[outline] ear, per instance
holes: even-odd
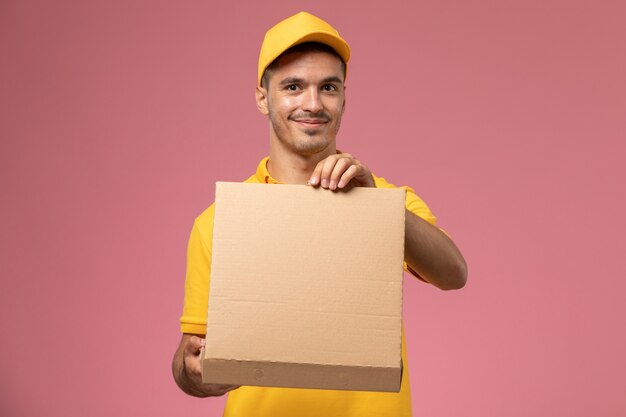
[[[268,107],[267,89],[261,86],[257,86],[255,91],[257,108],[262,114],[267,115],[269,114]]]

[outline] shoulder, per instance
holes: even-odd
[[[204,210],[194,221],[194,228],[198,230],[200,234],[204,236],[212,234],[214,216],[215,210],[215,203],[212,203],[209,207]],[[258,183],[258,175],[254,174],[242,182],[246,183]]]
[[[401,188],[406,190],[406,208],[423,219],[434,225],[436,224],[436,217],[432,212],[424,200],[419,197],[411,187],[407,186],[397,186],[389,182],[384,177],[377,177],[376,175],[372,174],[377,188]]]
[[[213,202],[209,207],[204,210],[195,220],[195,225],[202,229],[208,227],[212,227],[213,219],[214,217],[215,205]]]

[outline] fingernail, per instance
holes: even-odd
[[[321,185],[323,188],[327,188],[328,186],[328,181],[326,179],[322,179],[321,184]]]
[[[343,188],[345,184],[343,180],[340,180],[338,184],[338,188]]]
[[[312,185],[317,185],[318,181],[318,177],[316,176],[312,176],[309,181],[309,184]]]
[[[203,346],[207,345],[206,344],[206,340],[205,339],[201,339],[200,345],[201,344]]]
[[[329,188],[332,190],[336,189],[337,185],[336,181],[331,179]]]

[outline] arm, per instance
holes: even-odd
[[[441,289],[447,290],[461,288],[465,285],[467,276],[467,266],[459,250],[448,236],[437,228],[406,209],[405,226],[405,260],[409,267],[425,280]],[[318,163],[313,172],[309,181],[311,185],[333,190],[346,188],[354,186],[376,187],[371,173],[368,168],[349,154],[336,154],[328,157]]]
[[[205,342],[204,335],[183,334],[178,348],[174,355],[172,362],[172,370],[174,378],[178,386],[186,393],[193,396],[198,397],[220,396],[238,387],[218,384],[202,384],[200,351]]]
[[[447,235],[437,228],[406,209],[405,222],[405,261],[413,271],[417,273],[426,281],[443,290],[460,289],[465,285],[467,277],[467,267],[464,259],[457,247]]]

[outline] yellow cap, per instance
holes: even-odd
[[[346,64],[350,57],[350,49],[347,43],[332,26],[323,20],[307,12],[300,12],[280,22],[267,31],[261,48],[258,65],[258,82],[261,86],[261,80],[266,69],[272,62],[288,49],[296,45],[307,42],[318,42],[329,46],[334,49]]]

